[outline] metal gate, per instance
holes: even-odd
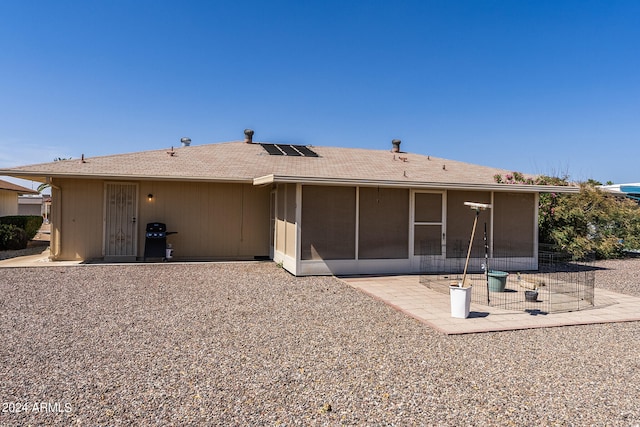
[[[137,253],[137,229],[136,225],[138,198],[138,185],[129,183],[105,183],[105,190],[104,219],[104,247],[103,254],[105,259],[127,261],[131,261],[135,260]]]
[[[495,271],[487,274],[483,271],[473,271],[467,275],[467,284],[473,285],[472,302],[509,310],[522,310],[533,313],[548,313],[577,311],[609,304],[606,300],[596,302],[594,295],[596,269],[593,264],[594,258],[574,260],[568,254],[540,250],[538,270],[530,271],[527,265],[521,265],[515,260],[511,261],[502,257],[501,264],[504,271]],[[461,281],[463,274],[462,259],[448,259],[435,265],[426,257],[420,280],[426,286],[441,293],[449,293],[449,286],[454,285]],[[489,258],[489,265],[495,265],[493,259]]]

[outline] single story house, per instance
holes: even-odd
[[[187,138],[183,138],[183,147],[53,162],[1,170],[0,173],[49,183],[52,189],[51,236],[51,256],[53,260],[143,260],[146,223],[165,222],[168,231],[178,232],[167,238],[173,246],[175,260],[272,259],[294,275],[342,274],[419,272],[424,259],[443,260],[465,258],[474,214],[463,202],[468,201],[492,204],[492,209],[481,212],[479,222],[487,224],[491,256],[515,258],[537,269],[538,221],[538,193],[543,192],[577,192],[577,188],[497,183],[494,176],[508,171],[401,151],[399,141],[395,140],[389,150],[377,150],[253,142],[253,131],[247,130],[243,141],[192,146]],[[483,232],[478,232],[473,245],[483,247]],[[479,266],[482,257],[474,256],[473,265]]]
[[[4,180],[0,180],[0,217],[5,216],[19,215],[19,196],[27,194],[32,195],[38,195],[38,192],[16,184]]]

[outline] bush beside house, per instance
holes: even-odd
[[[26,216],[10,216],[0,217],[0,250],[16,250],[26,248],[29,240],[33,239],[39,230],[43,222],[43,217],[35,215],[30,215]]]
[[[618,258],[623,256],[625,250],[634,250],[640,248],[640,208],[635,201],[606,193],[589,183],[583,183],[579,194],[569,196],[559,195],[547,218],[547,224],[548,236],[553,243],[579,258],[589,253],[595,253],[596,257],[600,259]]]
[[[23,229],[11,224],[0,224],[0,250],[18,250],[26,248],[28,243],[27,234]]]
[[[605,192],[598,188],[602,183],[593,180],[589,180],[580,184],[580,192],[576,194],[541,193],[539,200],[539,241],[543,244],[549,244],[562,251],[567,252],[578,260],[592,253],[599,259],[607,259],[623,257],[625,250],[637,250],[640,246],[640,207],[637,202]],[[569,185],[568,177],[539,176],[534,179],[517,172],[505,175],[494,175],[494,180],[499,183],[524,184]]]

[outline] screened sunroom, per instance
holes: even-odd
[[[438,265],[438,261],[461,260],[466,256],[473,214],[463,202],[472,201],[492,204],[493,209],[481,212],[479,219],[482,229],[474,238],[474,248],[484,248],[485,229],[491,258],[517,258],[520,263],[533,269],[537,268],[537,192],[517,193],[460,189],[406,188],[394,186],[332,185],[294,183],[276,184],[272,196],[274,203],[274,260],[295,275],[401,273],[420,272],[426,258],[433,260],[432,265]],[[475,250],[472,260],[472,267],[479,268],[485,252]]]

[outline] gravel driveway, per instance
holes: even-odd
[[[217,264],[163,264],[120,266],[89,265],[73,267],[9,268],[0,270],[0,321],[2,336],[0,347],[0,426],[80,425],[84,426],[165,425],[592,425],[637,426],[640,422],[640,322],[594,325],[455,336],[443,335],[331,277],[295,278],[272,263],[225,263]],[[639,295],[640,260],[610,262],[598,275],[598,286]]]

